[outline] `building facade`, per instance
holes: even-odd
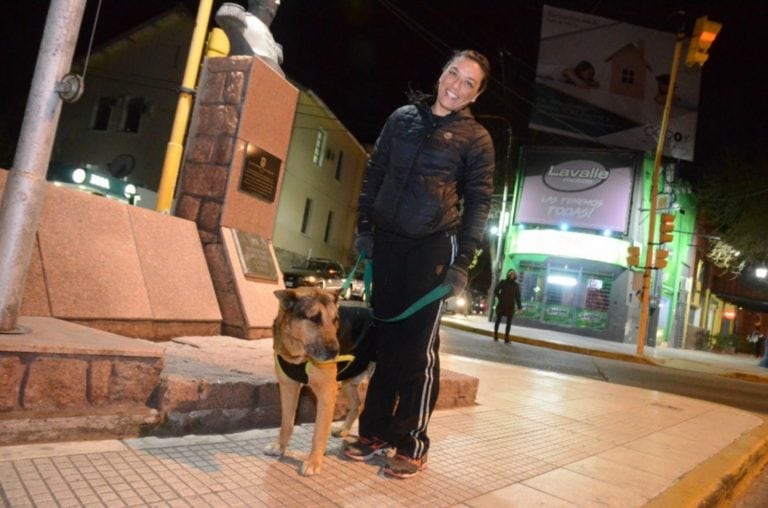
[[[575,148],[523,147],[512,204],[513,216],[506,234],[502,275],[510,268],[518,271],[524,307],[516,320],[521,325],[557,330],[619,342],[632,343],[637,341],[640,312],[643,271],[627,265],[628,248],[633,245],[641,246],[643,261],[647,244],[650,184],[654,163],[641,152],[624,150],[595,150]],[[689,303],[685,288],[690,288],[692,275],[690,268],[694,254],[690,239],[678,234],[664,248],[670,252],[669,265],[663,270],[653,270],[648,344],[664,343],[679,347],[683,337]],[[660,212],[673,213],[677,218],[676,229],[692,233],[696,215],[689,193],[673,191],[676,185],[670,168],[661,183]]]
[[[353,265],[352,248],[357,220],[357,202],[368,156],[364,148],[313,92],[299,86],[300,92],[290,148],[286,164],[286,171],[280,196],[273,240],[281,267],[285,269],[309,257],[332,258],[348,266]]]

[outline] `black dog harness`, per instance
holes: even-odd
[[[366,370],[371,361],[375,361],[376,345],[375,332],[376,328],[370,309],[366,307],[340,306],[339,310],[340,326],[338,337],[340,348],[340,353],[336,358],[323,362],[311,360],[297,364],[288,362],[276,353],[277,364],[282,372],[291,379],[304,384],[308,384],[308,374],[309,364],[337,363],[337,381],[342,381],[353,378]]]

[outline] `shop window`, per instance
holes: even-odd
[[[543,292],[545,285],[545,267],[541,264],[522,262],[518,274],[518,280],[521,287],[521,292],[522,308],[520,316],[535,319],[541,319],[542,302],[544,294]]]
[[[586,272],[578,265],[569,265],[553,263],[548,264],[521,262],[518,274],[523,308],[519,316],[566,327],[588,328],[599,330],[607,328],[613,275],[609,273],[598,273]]]
[[[581,274],[579,269],[569,269],[567,265],[554,265],[550,264],[547,269],[543,302],[543,308],[542,321],[570,327],[573,323],[574,311],[578,306],[580,293]]]

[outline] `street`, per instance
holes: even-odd
[[[768,401],[765,384],[737,380],[709,374],[639,364],[526,345],[513,342],[507,345],[503,341],[495,342],[489,337],[443,326],[441,330],[441,352],[480,359],[517,365],[537,369],[600,380],[611,383],[650,389],[718,403],[762,414],[768,414]]]

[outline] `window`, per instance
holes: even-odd
[[[91,128],[94,130],[105,131],[109,128],[109,123],[112,107],[114,103],[113,99],[109,97],[100,97],[97,101],[94,113]]]
[[[577,266],[573,267],[557,263],[542,264],[522,261],[518,274],[521,291],[522,307],[521,316],[566,327],[589,328],[596,330],[604,330],[607,326],[610,307],[610,296],[614,278],[613,273],[588,272]]]
[[[138,132],[142,114],[143,114],[145,107],[144,98],[131,98],[127,100],[126,105],[124,119],[122,129],[123,132],[134,133]]]
[[[622,69],[621,76],[621,81],[623,84],[627,84],[629,85],[634,84],[635,80],[635,74],[634,70],[624,68],[626,69]]]
[[[336,166],[335,176],[334,176],[337,181],[341,181],[342,175],[342,164],[344,152],[340,150],[339,153]]]
[[[331,236],[333,223],[333,211],[329,211],[328,213],[326,225],[324,235],[324,243],[328,243]]]
[[[311,215],[312,207],[313,203],[311,198],[306,198],[305,205],[302,219],[301,228],[301,234],[307,234]]]
[[[316,141],[314,149],[313,158],[313,163],[318,166],[322,166],[325,154],[325,150],[327,138],[327,134],[324,129],[320,128],[317,133]]]

